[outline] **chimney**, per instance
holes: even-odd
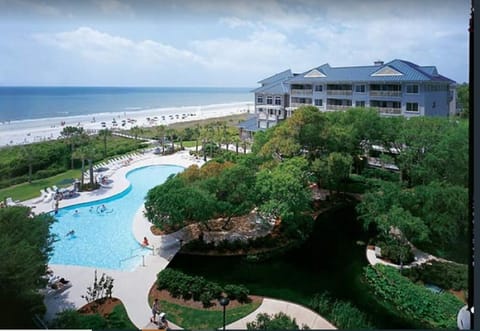
[[[385,63],[384,62],[380,60],[376,60],[374,63],[375,66],[381,66]]]

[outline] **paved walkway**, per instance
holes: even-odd
[[[336,327],[315,312],[300,305],[285,301],[268,298],[264,298],[262,304],[253,312],[241,319],[226,326],[226,329],[246,329],[247,323],[256,320],[256,316],[260,313],[267,313],[271,315],[282,312],[291,317],[296,319],[296,323],[300,328],[304,325],[306,325],[311,329],[336,329]]]
[[[457,263],[455,262],[440,258],[424,252],[416,248],[412,248],[412,252],[414,255],[414,261],[401,267],[406,268],[411,268],[432,261],[436,261],[448,263]],[[400,265],[394,264],[386,261],[378,257],[374,249],[372,249],[367,246],[366,252],[366,256],[368,261],[370,265],[381,264],[390,266],[395,268],[400,269]]]
[[[125,305],[129,318],[137,327],[145,329],[157,329],[156,325],[149,322],[151,315],[151,309],[148,303],[148,295],[150,288],[155,281],[157,273],[165,268],[180,248],[178,233],[162,236],[154,236],[149,229],[151,225],[143,214],[144,207],[141,205],[134,218],[132,231],[135,237],[140,244],[146,235],[153,253],[145,256],[144,263],[133,271],[126,271],[96,268],[98,278],[104,273],[114,279],[113,295],[121,300]],[[130,185],[126,178],[126,174],[133,169],[145,166],[166,164],[187,167],[193,164],[203,165],[203,161],[190,156],[188,151],[183,151],[167,156],[158,156],[151,153],[139,156],[133,160],[130,164],[115,171],[110,177],[113,182],[112,188],[102,188],[93,192],[82,192],[78,197],[60,202],[60,208],[80,203],[98,200],[110,197],[123,191]],[[59,293],[50,291],[45,297],[45,302],[47,309],[45,319],[50,320],[55,317],[55,314],[68,308],[77,309],[86,304],[86,300],[81,297],[86,294],[87,287],[93,284],[95,268],[78,266],[56,265],[49,265],[56,275],[69,279],[73,286]],[[335,327],[318,314],[306,308],[296,304],[279,300],[265,298],[258,309],[245,317],[227,326],[230,329],[246,329],[246,323],[255,320],[257,314],[264,312],[272,314],[282,311],[295,319],[299,325],[305,324],[314,329],[335,329]],[[34,204],[33,199],[22,203],[35,208],[34,213],[49,212],[53,210],[53,203],[44,203]],[[170,329],[182,329],[170,321]]]

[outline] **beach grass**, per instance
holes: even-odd
[[[16,185],[6,188],[0,190],[0,199],[4,200],[3,199],[7,197],[12,197],[13,200],[21,200],[21,201],[30,199],[35,198],[40,196],[40,190],[55,185],[60,188],[61,187],[66,187],[72,184],[61,184],[61,182],[70,179],[80,178],[81,174],[81,170],[77,169],[73,170],[69,170],[60,174],[51,177],[35,180],[30,183],[24,183]]]
[[[169,320],[185,329],[209,330],[222,328],[223,324],[223,310],[204,310],[196,309],[175,304],[164,300],[160,300],[160,306],[162,307],[162,311],[166,312]],[[254,311],[260,306],[261,302],[253,302],[251,303],[242,305],[236,308],[226,309],[226,325],[239,319],[244,317]]]
[[[245,120],[249,115],[245,113],[243,114],[231,115],[227,116],[210,118],[200,120],[196,120],[184,122],[178,122],[170,124],[169,123],[169,127],[176,129],[184,129],[188,127],[192,128],[196,126],[196,125],[203,126],[217,122],[221,121],[222,122],[226,122],[227,125],[234,126],[240,122]]]

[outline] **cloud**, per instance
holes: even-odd
[[[94,0],[94,2],[95,6],[99,8],[102,13],[109,15],[121,15],[126,16],[130,18],[135,16],[135,15],[134,11],[131,6],[118,0]]]
[[[59,48],[72,53],[77,53],[83,57],[91,61],[107,64],[117,64],[128,63],[131,65],[145,65],[174,64],[179,61],[195,62],[201,63],[202,59],[187,50],[178,49],[162,43],[150,40],[144,40],[137,42],[123,37],[115,36],[101,32],[89,27],[81,27],[73,31],[63,32],[52,34],[35,34],[34,39],[41,43]]]
[[[20,0],[0,0],[0,12],[2,11],[11,12],[24,15],[27,14],[32,14],[47,17],[61,17],[62,13],[58,7],[47,4],[43,2],[36,1]]]

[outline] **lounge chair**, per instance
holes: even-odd
[[[37,204],[41,202],[46,199],[47,195],[48,195],[46,191],[43,189],[41,189],[40,192],[41,193],[40,197],[33,201],[34,204]]]
[[[44,203],[48,203],[48,202],[52,201],[53,197],[55,196],[55,192],[50,192],[43,201]]]
[[[19,204],[20,202],[19,200],[13,201],[14,200],[10,197],[9,197],[7,198],[6,199],[6,205],[9,206],[15,206]]]

